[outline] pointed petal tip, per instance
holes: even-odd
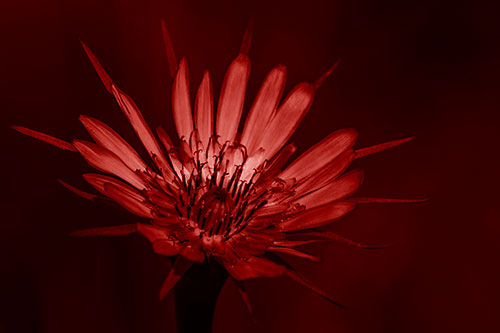
[[[78,118],[78,119],[84,126],[85,127],[86,127],[86,123],[87,124],[93,120],[95,118],[86,115],[80,114]]]
[[[100,236],[124,236],[132,234],[137,232],[136,224],[125,224],[127,225],[122,225],[105,227],[101,227],[85,229],[74,231],[69,233],[69,237],[77,237]]]
[[[163,301],[168,293],[168,291],[163,291],[165,290],[161,289],[160,292],[159,291],[157,298],[158,296],[158,301]]]
[[[76,152],[75,147],[70,143],[52,136],[41,132],[39,132],[22,126],[13,125],[9,126],[14,130],[20,133],[49,144],[61,149]]]
[[[177,71],[178,65],[176,56],[174,51],[173,44],[167,29],[166,26],[165,22],[162,18],[161,21],[161,27],[167,59],[169,70],[170,75],[172,79],[174,79]]]
[[[337,241],[337,242],[352,246],[365,250],[376,250],[387,249],[393,247],[395,244],[370,245],[357,242],[350,239],[331,232],[325,232],[324,231],[323,236],[333,241]]]
[[[85,120],[96,119],[92,117],[84,114],[80,114],[78,118],[79,120],[80,121]]]
[[[79,37],[78,36],[78,40],[82,47],[83,47],[86,51],[88,48],[81,38]]]
[[[395,247],[395,244],[382,244],[384,245],[374,246],[368,245],[364,245],[360,246],[361,249],[368,250],[380,250],[387,249]]]
[[[184,274],[191,266],[193,263],[182,256],[178,256],[175,261],[173,266],[168,274],[161,287],[160,291],[158,295],[159,300],[163,300],[165,297],[180,279]]]
[[[58,182],[64,187],[74,193],[86,199],[91,200],[98,198],[98,196],[94,194],[88,193],[77,188],[67,183],[60,179],[57,179]]]
[[[343,128],[338,130],[339,133],[343,133],[346,135],[347,135],[352,138],[352,141],[356,141],[359,135],[358,131],[354,128]]]
[[[97,58],[87,45],[80,39],[79,40],[86,54],[101,80],[108,91],[110,93],[112,93],[112,87],[114,83],[110,77],[104,69],[100,63]]]
[[[188,63],[187,58],[188,57],[185,56],[181,57],[181,58],[179,62],[179,66],[178,64],[179,67],[183,66],[184,67],[188,66]]]
[[[325,81],[333,72],[338,66],[340,62],[340,59],[338,59],[329,69],[316,80],[313,84],[314,88],[317,90]]]
[[[369,155],[383,151],[403,144],[413,140],[417,137],[413,136],[412,136],[406,138],[394,140],[379,144],[372,146],[359,149],[355,151],[355,157],[356,159]]]
[[[241,54],[248,55],[250,48],[252,40],[253,34],[254,21],[254,17],[252,15],[249,20],[244,34],[239,52],[239,54]]]
[[[340,308],[341,308],[345,310],[348,308],[346,306],[340,303],[329,296],[322,290],[316,286],[303,276],[303,275],[296,271],[292,269],[288,269],[285,273],[287,276],[306,287],[326,300]]]
[[[22,126],[12,125],[10,125],[10,128],[22,134],[29,135],[27,134],[26,134],[26,130],[28,129]]]
[[[431,200],[431,198],[411,199],[403,199],[387,198],[365,197],[356,197],[349,199],[359,204],[374,203],[393,203],[404,204],[419,203],[423,203]]]

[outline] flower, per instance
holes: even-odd
[[[109,93],[113,95],[149,154],[152,163],[148,164],[121,136],[103,122],[88,116],[80,116],[80,120],[96,143],[75,139],[70,143],[24,127],[14,126],[16,130],[66,150],[77,152],[92,166],[103,173],[83,174],[84,179],[104,196],[87,193],[61,181],[64,186],[87,199],[101,198],[114,201],[130,212],[144,219],[140,223],[82,230],[72,233],[76,236],[141,234],[151,242],[155,253],[166,256],[178,256],[160,291],[160,298],[164,297],[193,263],[202,263],[210,257],[219,262],[235,281],[286,275],[308,287],[318,294],[340,306],[277,255],[284,254],[316,261],[317,257],[296,249],[305,244],[328,241],[338,241],[363,248],[374,248],[344,238],[339,235],[316,229],[340,218],[354,209],[358,203],[377,202],[415,202],[415,200],[352,197],[362,182],[363,172],[357,169],[346,172],[353,160],[406,142],[413,138],[401,139],[362,149],[353,149],[357,136],[355,129],[336,130],[286,166],[297,148],[292,144],[286,144],[312,104],[316,90],[335,68],[337,63],[313,83],[301,82],[281,101],[286,77],[285,67],[280,65],[271,70],[265,79],[248,114],[242,133],[238,133],[250,70],[249,49],[252,29],[247,29],[240,51],[227,70],[215,116],[210,73],[206,71],[197,91],[193,114],[191,109],[187,59],[177,62],[168,33],[162,24],[170,72],[173,78],[172,101],[173,116],[180,143],[176,147],[161,126],[154,134],[131,98],[118,88],[86,45],[81,44]],[[244,300],[246,296],[243,285],[239,284]]]

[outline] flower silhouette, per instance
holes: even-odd
[[[24,127],[12,126],[18,131],[66,150],[77,152],[93,167],[102,172],[82,175],[101,195],[88,193],[61,181],[64,186],[85,198],[111,200],[144,220],[138,223],[74,231],[75,236],[143,234],[151,243],[155,253],[166,256],[177,256],[174,265],[161,288],[160,299],[166,295],[192,264],[214,259],[221,264],[235,281],[287,275],[335,304],[341,306],[290,266],[278,253],[318,261],[317,257],[296,249],[302,245],[318,242],[337,241],[363,248],[373,248],[318,229],[340,218],[354,209],[358,203],[377,202],[416,202],[420,200],[352,197],[363,180],[363,171],[358,169],[347,171],[353,160],[406,142],[413,138],[401,139],[361,149],[353,149],[357,136],[355,129],[343,129],[335,131],[289,163],[297,147],[287,142],[312,105],[315,92],[336,67],[337,63],[313,83],[299,83],[283,98],[286,70],[280,65],[271,70],[264,80],[247,116],[242,132],[238,132],[245,100],[245,93],[250,71],[248,52],[251,40],[251,28],[247,29],[239,53],[226,72],[217,108],[214,108],[210,72],[205,72],[196,94],[193,113],[190,96],[187,59],[177,62],[168,33],[162,24],[170,72],[173,78],[172,108],[179,144],[175,145],[161,126],[153,133],[133,100],[113,82],[88,47],[82,43],[84,49],[108,92],[113,95],[149,154],[149,164],[117,133],[103,122],[88,116],[80,116],[80,120],[95,142],[76,139],[70,143]],[[237,283],[247,306],[248,301],[243,283]]]

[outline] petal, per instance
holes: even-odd
[[[160,291],[159,295],[159,299],[162,300],[175,285],[179,281],[182,276],[191,266],[193,262],[187,260],[182,256],[178,256],[176,259],[174,264],[163,284]]]
[[[204,149],[208,149],[208,143],[209,139],[213,134],[213,123],[214,119],[213,110],[213,99],[212,84],[210,75],[208,71],[205,71],[202,81],[200,85],[196,96],[195,107],[195,115],[196,129],[198,130],[201,142],[202,142]]]
[[[181,177],[181,171],[183,168],[182,164],[177,155],[174,147],[172,142],[170,138],[166,132],[163,128],[164,127],[157,127],[156,131],[159,138],[166,150],[170,161],[172,166],[173,167],[168,170],[173,169],[173,174],[177,175],[177,177]]]
[[[315,239],[311,240],[278,240],[273,242],[274,245],[285,247],[293,247],[305,245],[315,243],[329,241],[326,239]]]
[[[395,140],[376,145],[356,150],[356,158],[359,158],[385,150],[400,145],[409,141],[413,140],[415,137],[409,137],[403,139]]]
[[[282,171],[283,166],[287,163],[290,158],[295,152],[298,148],[293,144],[288,144],[276,154],[273,158],[265,168],[259,180],[267,179],[272,178]]]
[[[172,104],[174,120],[179,138],[183,137],[188,140],[193,130],[193,122],[192,118],[190,96],[189,87],[188,66],[186,58],[182,58],[172,88]]]
[[[61,180],[58,180],[59,183],[66,188],[76,194],[86,199],[91,200],[98,198],[98,196],[94,194],[88,193],[77,188]]]
[[[138,189],[144,189],[144,184],[140,177],[123,163],[115,154],[104,148],[96,144],[82,140],[74,140],[73,143],[75,147],[88,163],[95,168],[101,171],[115,175],[125,180]]]
[[[168,241],[172,238],[170,238],[172,231],[166,228],[157,226],[138,223],[137,226],[137,231],[147,238],[151,243],[155,243],[159,241]]]
[[[104,183],[104,194],[111,198],[127,210],[136,215],[146,218],[153,218],[154,216],[151,212],[151,207],[143,202],[143,200],[137,199],[137,193],[131,194],[122,190],[124,189],[112,183]]]
[[[248,157],[245,161],[240,179],[242,181],[249,181],[253,175],[254,175],[256,170],[261,166],[264,161],[264,150],[262,149],[258,149],[252,156]],[[259,179],[261,178],[260,176]]]
[[[179,252],[179,247],[172,242],[174,241],[160,240],[158,241],[157,241],[152,244],[154,252],[161,255],[168,256],[173,256],[178,254]]]
[[[189,171],[193,170],[194,166],[195,167],[193,159],[193,153],[186,140],[181,140],[178,150],[180,159],[185,168]]]
[[[334,132],[318,143],[309,149],[294,161],[279,177],[283,179],[295,178],[299,181],[313,174],[322,168],[331,161],[333,160],[343,152],[352,147],[357,137],[356,131],[352,129],[343,129]]]
[[[15,130],[23,134],[27,135],[44,142],[52,145],[61,149],[76,152],[75,148],[72,144],[65,141],[43,133],[19,126],[10,126]]]
[[[231,275],[234,279],[239,280],[244,280],[263,277],[276,277],[281,275],[285,273],[286,267],[278,264],[268,259],[261,257],[257,257],[251,256],[247,261],[241,260],[234,264],[229,264],[225,263],[224,265],[226,269]]]
[[[245,55],[240,53],[231,64],[228,69],[225,76],[221,92],[216,119],[216,134],[220,136],[220,142],[223,144],[228,141],[232,142],[235,138],[243,108],[247,83],[250,71],[250,59]]]
[[[185,243],[183,247],[180,249],[179,253],[187,259],[194,262],[202,263],[205,259],[205,255],[201,248],[202,241],[200,237],[198,239]]]
[[[251,17],[247,25],[241,44],[239,53],[242,54],[248,55],[250,48],[251,43],[253,34],[254,19],[255,18]]]
[[[286,67],[280,65],[269,72],[261,87],[249,112],[242,135],[241,144],[247,148],[249,155],[253,155],[262,136],[266,127],[270,121],[276,109],[284,89],[286,78]]]
[[[137,106],[131,98],[112,84],[112,92],[121,109],[127,117],[139,138],[155,163],[163,172],[168,172],[169,170],[167,163],[159,145],[151,130],[144,119]]]
[[[354,194],[359,187],[363,179],[363,171],[359,169],[350,172],[338,179],[321,188],[298,199],[294,202],[304,205],[308,209],[320,206],[332,202],[346,198]]]
[[[317,287],[309,281],[301,274],[298,272],[294,270],[287,270],[285,274],[297,282],[308,288],[312,291],[325,299],[330,302],[344,309],[346,308],[345,306],[339,303],[331,298],[323,291]]]
[[[145,171],[147,166],[135,150],[119,135],[111,128],[102,122],[94,118],[82,115],[79,118],[91,136],[97,143],[115,154],[131,169]]]
[[[337,60],[329,69],[316,80],[313,84],[316,90],[321,86],[324,82],[332,73],[338,66],[340,62],[340,60]]]
[[[145,197],[132,187],[112,177],[99,174],[83,174],[84,179],[97,189],[101,193],[109,197],[126,209],[137,215],[148,218],[153,218],[151,211],[151,207],[144,205]],[[111,184],[116,190],[108,188]]]
[[[113,82],[109,76],[105,71],[91,50],[80,40],[80,42],[83,48],[96,71],[99,77],[108,91],[108,92],[112,93],[112,89],[111,88],[113,84]]]
[[[131,98],[119,89],[113,82],[100,64],[95,56],[86,45],[82,42],[83,47],[100,78],[108,91],[113,94],[121,109],[128,119],[140,139],[153,160],[162,171],[166,168],[166,161],[157,142],[148,126],[138,108]]]
[[[411,199],[389,198],[378,198],[360,197],[356,197],[351,199],[351,200],[356,202],[357,203],[422,203],[427,201],[430,200],[426,198],[424,199]]]
[[[296,192],[296,196],[298,197],[320,188],[336,179],[346,170],[354,159],[354,153],[353,149],[349,149],[344,152],[324,166],[316,172],[298,184],[295,190]]]
[[[246,283],[242,281],[239,281],[232,279],[235,283],[237,287],[237,289],[249,313],[252,317],[253,319],[253,312],[252,308],[248,295],[247,286],[246,288]]]
[[[165,24],[164,20],[161,20],[161,26],[163,39],[166,52],[169,69],[169,72],[172,78],[174,78],[177,71],[177,62],[176,58],[171,39],[167,30]]]
[[[339,235],[331,232],[325,231],[320,232],[311,232],[296,234],[305,237],[319,237],[323,239],[321,239],[302,241],[283,241],[286,242],[296,242],[296,245],[284,245],[287,246],[297,246],[314,242],[329,241],[333,241],[356,247],[363,249],[371,250],[384,249],[392,247],[392,244],[374,245],[369,245],[360,243]],[[278,245],[280,242],[274,242]],[[304,242],[301,245],[300,242]]]
[[[271,251],[284,253],[290,255],[309,260],[315,262],[319,262],[319,257],[315,256],[296,250],[292,248],[276,246],[271,246],[267,248],[266,247],[266,251]]]
[[[94,173],[86,173],[88,174],[83,174],[83,178],[101,193],[105,194],[105,184],[110,183],[118,187],[122,191],[126,193],[130,196],[132,196],[137,200],[143,200],[144,197],[137,191],[133,188],[119,180],[113,177],[105,175]]]
[[[314,89],[312,85],[308,83],[300,83],[291,91],[277,111],[275,116],[268,125],[258,145],[259,146],[265,149],[265,153],[266,159],[271,158],[286,142],[291,136],[311,106],[314,96]]]
[[[92,228],[75,231],[70,233],[70,236],[78,237],[97,236],[123,236],[131,234],[137,232],[136,224],[127,224],[125,225],[114,226],[104,227]]]
[[[340,201],[307,210],[285,221],[279,225],[280,230],[286,232],[315,228],[320,227],[340,218],[355,208],[356,204],[351,201]]]

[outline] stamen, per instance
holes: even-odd
[[[227,186],[226,190],[229,191],[230,191],[230,189],[234,181],[239,170],[238,166],[237,169],[233,174]]]
[[[201,229],[205,229],[205,226],[208,219],[207,216],[204,216],[201,224]]]
[[[252,203],[258,202],[260,199],[268,193],[268,191],[266,188],[258,197],[252,200]]]
[[[198,211],[197,217],[196,218],[196,222],[199,223],[202,213],[202,209],[200,208]]]
[[[237,196],[235,200],[235,206],[237,205],[240,199],[242,193],[242,189],[244,184],[244,182],[242,182],[239,187],[238,193]],[[236,190],[236,185],[235,188]],[[234,189],[233,192],[234,193]],[[232,195],[234,196],[234,194]]]
[[[175,209],[179,215],[181,218],[182,216],[182,214],[177,205],[175,205]]]
[[[216,227],[215,232],[216,236],[218,234],[223,224],[223,223],[220,222]]]
[[[243,220],[244,218],[243,214],[238,220],[236,224],[234,225],[234,229],[237,229]]]
[[[249,219],[252,218],[253,214],[263,206],[266,204],[267,204],[267,200],[265,200],[253,208],[252,209],[245,219],[245,221],[251,220]]]
[[[220,178],[219,185],[220,188],[224,187],[223,186],[224,178],[229,174],[226,172],[224,172]]]
[[[240,167],[237,172],[237,174],[234,185],[232,193],[233,198],[234,197],[237,187],[238,184],[242,174],[243,170],[243,169],[244,168]]]

